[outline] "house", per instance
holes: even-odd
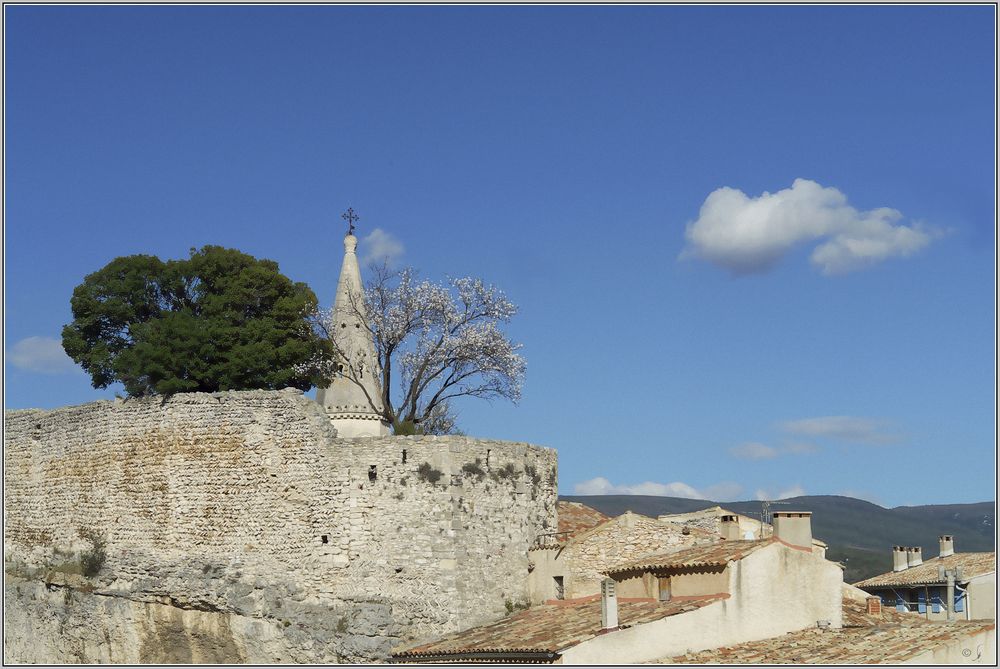
[[[610,519],[610,517],[597,510],[582,503],[559,500],[557,504],[557,514],[558,530],[556,539],[563,542],[582,532],[590,529]]]
[[[878,664],[916,664],[928,666],[946,664],[969,664],[996,665],[995,623],[987,621],[930,622],[913,614],[897,612],[894,608],[883,608],[878,597],[865,597],[865,593],[845,584],[842,610],[843,626],[839,629],[811,628],[792,632],[772,638],[657,659],[662,664],[804,664],[839,665]]]
[[[671,514],[662,514],[657,516],[657,520],[668,523],[679,524],[715,532],[719,530],[721,519],[726,516],[736,517],[740,532],[740,538],[747,539],[758,539],[762,538],[764,524],[760,519],[747,516],[725,509],[720,506],[713,506],[699,511]]]
[[[893,546],[893,570],[855,583],[857,587],[873,595],[879,596],[885,606],[893,606],[899,610],[916,612],[929,620],[964,620],[995,619],[996,609],[996,552],[954,553],[954,536],[942,534],[939,538],[939,556],[923,562],[921,547]]]
[[[775,536],[762,540],[720,540],[622,562],[606,570],[600,594],[564,600],[553,599],[508,618],[451,635],[436,641],[394,650],[392,662],[527,662],[585,664],[634,663],[771,637],[818,626],[838,628],[842,625],[842,569],[812,551],[810,513],[786,513],[775,525]]]
[[[662,522],[698,528],[721,533],[726,522],[735,522],[735,525],[729,525],[737,535],[730,538],[753,539],[762,539],[773,535],[773,526],[759,519],[734,512],[719,506],[714,506],[702,510],[684,513],[659,515],[657,519]],[[825,558],[827,544],[819,539],[813,538],[813,550]]]
[[[559,503],[559,533],[542,537],[529,551],[529,566],[528,585],[531,604],[540,604],[550,599],[576,599],[599,593],[606,570],[622,562],[642,555],[719,541],[719,534],[698,528],[664,523],[629,511],[615,518],[598,519],[599,513],[581,504],[567,509]]]

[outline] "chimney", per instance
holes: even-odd
[[[619,628],[618,617],[618,612],[616,590],[616,583],[613,579],[607,578],[602,581],[601,588],[602,601],[601,599],[602,630],[613,630]]]
[[[893,560],[893,571],[898,572],[906,570],[908,566],[907,559],[907,548],[900,546],[893,546],[892,552]]]
[[[911,568],[922,564],[922,547],[909,547],[907,550],[907,565]]]
[[[952,535],[941,535],[939,538],[939,557],[946,557],[954,554],[954,541]]]
[[[720,517],[720,534],[723,539],[728,540],[741,540],[741,535],[737,515],[724,515]]]
[[[812,549],[811,512],[788,512],[782,511],[772,513],[773,534],[776,538],[788,544],[799,547]]]
[[[882,609],[881,602],[881,598],[877,596],[866,597],[866,611],[868,615],[881,615]]]

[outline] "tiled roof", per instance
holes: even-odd
[[[608,516],[595,509],[578,502],[557,501],[558,531],[561,535],[563,541],[574,536],[579,533],[594,527],[608,520]]]
[[[957,553],[943,558],[939,557],[930,559],[917,566],[898,572],[889,572],[855,583],[856,588],[870,588],[945,583],[939,577],[938,566],[944,566],[947,570],[961,566],[963,582],[970,578],[996,571],[996,556],[995,552],[981,553]]]
[[[662,554],[652,555],[618,565],[607,572],[609,575],[636,572],[682,568],[711,567],[725,566],[728,562],[742,559],[751,553],[775,541],[771,539],[753,541],[719,541],[712,544],[702,545]]]
[[[599,595],[577,600],[541,605],[493,623],[452,634],[434,642],[393,651],[392,661],[422,662],[433,658],[439,659],[501,661],[516,655],[537,661],[552,661],[560,651],[601,634],[601,602]],[[696,609],[726,597],[719,595],[702,598],[675,598],[667,603],[648,599],[618,598],[619,626],[624,627],[649,622]],[[549,658],[527,658],[531,654],[548,654]]]
[[[844,628],[863,627],[870,627],[887,624],[893,624],[906,626],[928,624],[927,620],[916,613],[898,611],[893,607],[881,607],[881,614],[868,614],[865,600],[854,600],[844,596],[842,605],[843,615],[843,623]]]
[[[914,625],[895,624],[823,630],[812,628],[768,639],[661,659],[660,663],[703,664],[850,664],[901,663],[940,646],[959,641],[974,634],[996,628],[994,621],[961,621],[957,622],[926,622]]]

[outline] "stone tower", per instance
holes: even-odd
[[[362,297],[363,291],[359,266],[356,254],[357,239],[350,230],[344,239],[344,255],[334,305],[331,336],[341,356],[337,361],[337,371],[326,388],[318,389],[316,399],[325,409],[340,437],[383,436],[389,434],[389,426],[378,412],[382,407],[379,379],[380,371],[372,337],[367,325],[367,316]]]

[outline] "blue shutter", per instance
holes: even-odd
[[[954,609],[956,612],[960,612],[964,611],[964,607],[965,593],[961,592],[956,588],[955,591],[955,596]]]
[[[896,593],[896,607],[897,611],[903,612],[907,611],[907,606],[901,595],[898,593]]]
[[[940,594],[941,588],[934,588],[931,595],[931,602],[932,606],[931,610],[933,613],[937,613],[941,612],[942,608],[942,595]]]
[[[921,589],[917,591],[918,611],[920,613],[926,613],[926,602],[925,591]]]

